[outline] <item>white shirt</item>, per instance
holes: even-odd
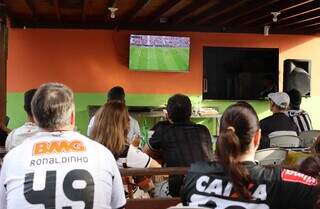
[[[8,152],[15,147],[19,145],[26,139],[33,136],[34,135],[40,131],[39,127],[34,123],[30,122],[26,122],[24,125],[18,128],[11,131],[8,135],[6,140],[5,145],[6,152]]]
[[[133,139],[137,136],[141,136],[140,131],[140,129],[139,124],[137,120],[130,116],[129,117],[129,131],[127,137],[129,143],[131,143]],[[87,136],[90,136],[90,134],[92,130],[94,124],[95,116],[93,116],[90,120],[87,130]]]
[[[133,168],[146,168],[150,166],[151,159],[148,155],[132,145],[127,146],[129,147],[125,151],[122,156],[119,156],[119,157],[116,161],[119,168],[128,168],[126,167]]]
[[[85,208],[104,209],[119,208],[124,206],[126,202],[121,177],[113,155],[108,149],[96,142],[76,132],[70,131],[63,132],[40,132],[22,143],[21,145],[13,149],[5,156],[3,166],[0,175],[0,209],[34,209],[57,208]]]

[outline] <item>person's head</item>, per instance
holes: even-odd
[[[33,98],[31,103],[31,107],[32,113],[36,123],[39,127],[49,131],[64,130],[73,130],[75,123],[75,111],[73,94],[72,90],[68,87],[62,84],[58,83],[47,83],[40,86]]]
[[[301,164],[300,168],[300,172],[318,179],[320,179],[320,156],[318,155],[314,155],[316,156],[311,156],[304,160]]]
[[[33,118],[31,107],[31,102],[33,97],[37,90],[38,89],[31,89],[29,90],[24,93],[24,109],[26,112],[29,118],[29,120]]]
[[[191,121],[190,120],[192,108],[191,102],[188,96],[186,96],[182,94],[176,94],[172,96],[168,99],[168,100],[166,109],[168,114],[169,119],[174,123],[178,123]]]
[[[270,110],[274,113],[283,112],[287,110],[289,106],[290,102],[290,99],[287,93],[283,92],[274,92],[276,93],[272,93],[268,94],[268,96],[270,103]]]
[[[125,93],[123,88],[119,86],[114,86],[116,87],[111,88],[108,93],[107,98],[108,103],[110,101],[116,101],[120,102],[125,103]]]
[[[95,140],[107,147],[115,156],[119,156],[123,152],[124,146],[127,142],[127,136],[129,129],[129,115],[126,107],[124,103],[117,101],[110,101],[103,105],[98,111],[95,117],[93,128],[90,137]]]
[[[289,91],[288,94],[290,98],[290,109],[297,110],[301,109],[300,108],[301,103],[302,99],[301,94],[298,90],[294,89],[293,89]]]
[[[250,104],[241,102],[242,103],[237,103],[230,106],[225,110],[222,116],[220,126],[220,131],[216,146],[216,154],[224,169],[234,185],[237,192],[244,198],[249,199],[250,197],[250,193],[247,189],[251,179],[247,170],[239,164],[242,160],[254,159],[254,155],[259,145],[261,135],[259,125],[259,120],[255,111]]]

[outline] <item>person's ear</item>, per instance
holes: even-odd
[[[75,126],[75,111],[72,111],[70,119],[70,124],[73,126]]]
[[[261,135],[261,129],[258,129],[254,135],[253,141],[254,143],[254,148],[257,149],[258,149],[259,145],[260,145]]]

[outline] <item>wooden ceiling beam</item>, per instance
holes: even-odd
[[[287,27],[291,25],[295,25],[296,23],[303,22],[306,20],[308,21],[308,20],[313,18],[315,17],[319,17],[320,15],[319,9],[315,11],[311,12],[301,15],[295,17],[281,22],[277,22],[273,25],[275,25],[275,27],[279,28],[283,27]]]
[[[159,22],[159,18],[165,13],[168,11],[181,1],[182,0],[168,0],[170,1],[166,1],[166,3],[161,6],[156,12],[150,15],[147,19],[148,20],[154,23],[155,22]]]
[[[281,14],[278,16],[278,20],[277,23],[282,23],[280,22],[286,21],[293,18],[300,18],[297,16],[300,16],[314,11],[318,11],[320,14],[320,1],[312,1],[307,3],[293,8],[288,10],[282,11],[281,10]],[[270,21],[265,25],[269,25],[273,23],[274,22]]]
[[[221,21],[220,21],[215,24],[220,25],[231,25],[233,21],[234,21],[240,18],[241,17],[251,14],[265,8],[266,7],[280,0],[267,0],[269,1],[261,0],[257,0],[253,2],[252,1],[249,5],[245,5],[245,7],[241,8],[241,12],[235,13],[228,18],[221,18]]]
[[[285,1],[279,0],[281,1],[278,1],[266,8],[258,12],[258,11],[250,16],[247,16],[247,19],[240,22],[239,23],[240,26],[257,25],[259,25],[270,21],[272,18],[271,12],[275,12],[278,11],[283,12],[296,7],[310,2],[314,0],[307,0],[309,1],[303,0],[295,0]]]
[[[213,13],[209,14],[201,20],[199,22],[200,24],[204,23],[213,22],[214,20],[222,15],[232,11],[245,4],[251,1],[252,0],[243,0],[241,1],[237,1],[233,3],[228,5],[229,6],[225,6],[218,11],[216,11]],[[216,5],[219,6],[219,5],[220,4]]]
[[[209,0],[203,0],[201,1],[197,0],[193,0],[192,2],[182,9],[172,16],[170,18],[172,21],[172,23],[178,23],[182,20],[192,12],[196,10],[201,8],[203,6],[209,2]]]
[[[316,22],[316,23],[307,24],[300,27],[298,27],[294,29],[295,31],[302,30],[311,30],[315,27],[319,27],[320,26],[320,22]]]
[[[212,5],[209,7],[203,12],[197,15],[192,17],[193,18],[188,18],[185,22],[189,23],[190,24],[196,24],[203,20],[205,18],[209,15],[214,14],[222,10],[226,9],[229,5],[234,3],[238,1],[236,0],[225,0],[221,1],[217,1],[217,3]]]
[[[296,27],[303,26],[308,24],[312,24],[320,22],[320,14],[318,13],[317,12],[317,16],[312,16],[311,18],[311,16],[307,18],[303,18],[302,20],[297,21],[282,25],[276,25],[275,28],[281,28]]]
[[[32,18],[34,21],[38,21],[38,18],[36,12],[35,7],[33,3],[33,0],[25,0],[25,2],[27,5],[31,13]]]
[[[60,4],[59,0],[54,0],[54,5],[57,18],[60,23],[61,21],[61,17]]]
[[[128,23],[132,21],[140,11],[149,1],[150,0],[138,0],[137,2],[127,14],[122,18],[121,19],[121,23],[127,22]]]

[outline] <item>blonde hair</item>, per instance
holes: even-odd
[[[115,157],[121,155],[127,143],[127,134],[129,130],[129,116],[128,111],[124,103],[119,102],[115,101],[110,101],[102,106],[98,111],[95,117],[93,128],[90,137],[100,143],[106,147],[112,152]]]

